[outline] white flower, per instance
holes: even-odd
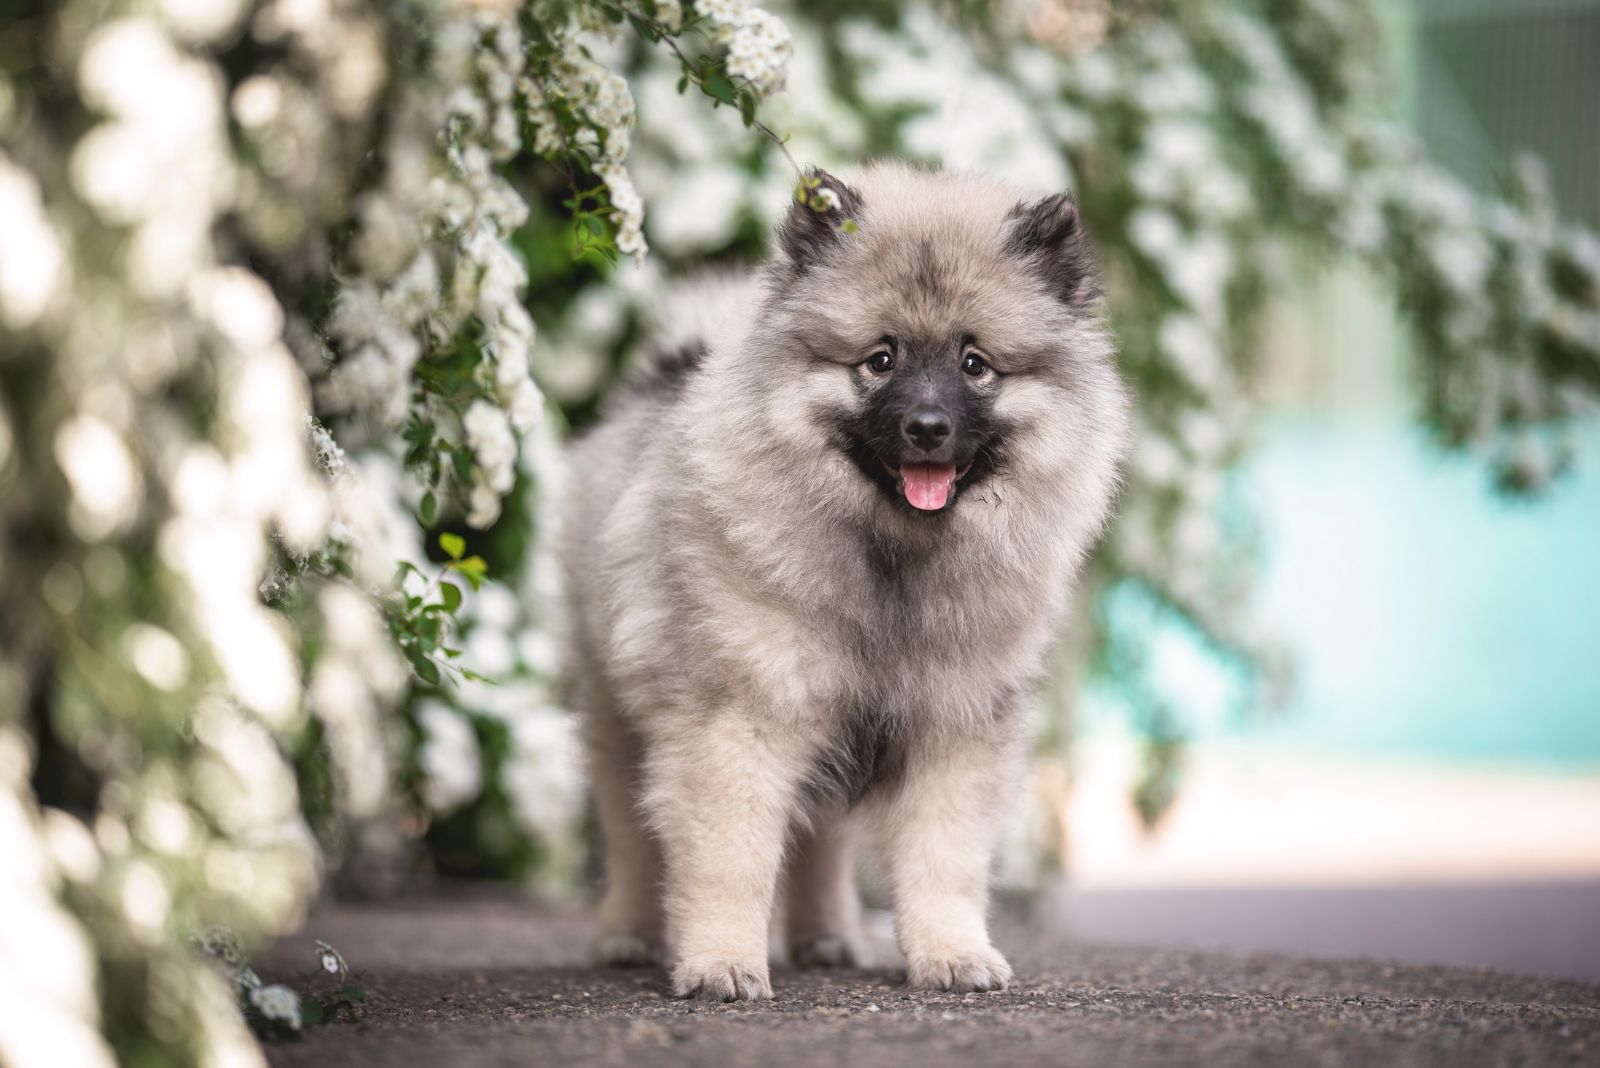
[[[1072,81],[1081,93],[1094,99],[1102,99],[1110,96],[1120,88],[1123,75],[1108,51],[1097,51],[1086,53],[1074,63],[1072,69]]]
[[[319,964],[325,973],[342,975],[348,972],[348,968],[341,954],[330,944],[321,940],[316,940],[315,945]]]
[[[526,434],[538,426],[544,414],[544,396],[531,377],[524,371],[523,375],[509,388],[506,402],[510,420],[514,428],[520,433]]]
[[[463,419],[463,428],[467,444],[473,451],[476,464],[487,485],[502,495],[510,490],[514,481],[514,467],[517,454],[517,444],[507,415],[503,410],[487,401],[480,399],[470,405]]]
[[[450,813],[478,796],[482,786],[482,766],[476,734],[463,716],[438,700],[426,699],[418,703],[416,717],[424,738],[418,752],[418,762],[422,775],[421,790],[423,798],[433,812],[442,815]]]
[[[1209,81],[1188,65],[1174,65],[1146,73],[1134,84],[1134,98],[1141,108],[1152,114],[1205,111],[1211,107],[1214,95]]]
[[[1206,231],[1173,249],[1162,266],[1167,280],[1177,294],[1199,315],[1208,322],[1217,323],[1224,318],[1223,295],[1231,278],[1234,264],[1232,248],[1225,239],[1215,232]]]
[[[501,494],[479,479],[475,479],[469,491],[469,505],[467,521],[470,526],[481,530],[490,526],[499,518],[501,510]]]
[[[66,278],[65,252],[45,215],[38,186],[29,174],[14,166],[0,152],[0,232],[6,235],[0,246],[0,322],[18,330],[29,326],[45,312]]]
[[[544,707],[529,709],[517,716],[512,726],[512,752],[503,770],[503,780],[511,801],[514,815],[529,832],[546,841],[560,841],[567,836],[582,807],[582,785],[571,718],[559,709]]]
[[[320,469],[328,476],[336,476],[345,470],[347,462],[344,449],[337,443],[327,429],[308,415],[307,422],[314,457]]]
[[[1192,315],[1179,314],[1166,318],[1159,332],[1159,343],[1168,360],[1192,386],[1203,394],[1212,394],[1221,384],[1225,369],[1215,340],[1202,321]]]
[[[281,983],[252,989],[249,995],[252,1005],[268,1020],[298,1031],[302,1029],[301,1005],[299,995]]]
[[[1137,445],[1131,460],[1134,471],[1146,481],[1157,486],[1178,486],[1184,469],[1183,456],[1166,436],[1148,430],[1136,437]]]
[[[71,521],[78,534],[88,540],[99,540],[130,524],[137,515],[144,496],[144,482],[139,465],[122,435],[104,420],[88,413],[69,417],[60,425],[54,437],[54,453],[72,491]]]
[[[1128,231],[1133,244],[1153,260],[1160,263],[1169,259],[1183,243],[1183,234],[1175,218],[1168,212],[1151,208],[1139,208],[1129,220]]]
[[[1380,205],[1369,196],[1364,196],[1357,193],[1350,201],[1339,224],[1339,229],[1345,241],[1359,251],[1370,253],[1380,250],[1389,233]]]
[[[1425,248],[1431,262],[1443,281],[1461,297],[1473,298],[1481,296],[1492,262],[1491,247],[1475,230],[1438,230],[1424,238]]]

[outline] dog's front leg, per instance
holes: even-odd
[[[653,748],[648,763],[646,804],[663,849],[666,879],[665,902],[677,952],[672,984],[675,995],[714,1001],[751,1000],[771,997],[768,973],[768,929],[796,793],[805,762],[804,748],[783,730],[763,734],[750,717],[737,713],[724,716],[681,739],[664,740]]]
[[[1001,824],[1018,767],[1017,746],[1009,739],[963,738],[920,747],[909,756],[904,781],[880,800],[876,815],[894,901],[897,940],[908,961],[908,983],[914,988],[964,992],[1003,989],[1012,977],[1011,967],[991,943],[986,929],[990,871]]]

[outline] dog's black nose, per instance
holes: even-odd
[[[925,450],[933,450],[942,445],[952,432],[951,420],[943,411],[932,407],[916,409],[904,418],[902,429],[905,436],[912,445]]]

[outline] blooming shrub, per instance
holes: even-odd
[[[424,539],[429,527],[488,528],[514,499],[523,533],[541,518],[553,437],[527,365],[536,330],[525,303],[526,269],[509,239],[531,216],[525,185],[537,159],[568,176],[578,253],[643,255],[642,206],[625,166],[634,114],[627,82],[594,58],[591,43],[626,33],[666,42],[745,114],[782,82],[781,27],[742,4],[718,4],[715,19],[668,4],[225,0],[182,2],[27,4],[4,47],[25,49],[0,82],[0,545],[0,828],[12,865],[0,882],[8,919],[0,963],[0,1058],[12,1065],[260,1061],[220,978],[196,963],[186,931],[219,924],[251,940],[296,923],[324,865],[370,887],[405,869],[404,843],[435,804],[463,800],[455,768],[473,737],[448,717],[498,715],[510,744],[490,763],[522,841],[548,838],[547,859],[573,848],[576,791],[565,718],[539,710],[552,666],[545,618],[494,580],[457,531]],[[245,1000],[253,1014],[292,1028],[303,1014],[292,991],[255,986]],[[519,551],[506,581],[549,587],[549,566]],[[509,685],[491,700],[482,666],[507,644],[518,652],[494,665]],[[417,778],[408,776],[408,725],[428,737]]]

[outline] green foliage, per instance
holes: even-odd
[[[456,663],[463,653],[451,643],[463,601],[462,588],[445,578],[451,574],[459,575],[476,591],[488,580],[487,563],[480,555],[465,555],[466,539],[457,533],[443,532],[437,542],[447,558],[444,568],[429,580],[416,565],[402,561],[397,569],[396,584],[401,589],[387,601],[389,627],[396,643],[422,681],[431,686],[439,686],[446,675],[479,682],[492,681]],[[418,594],[406,594],[403,587],[412,575],[427,583]]]

